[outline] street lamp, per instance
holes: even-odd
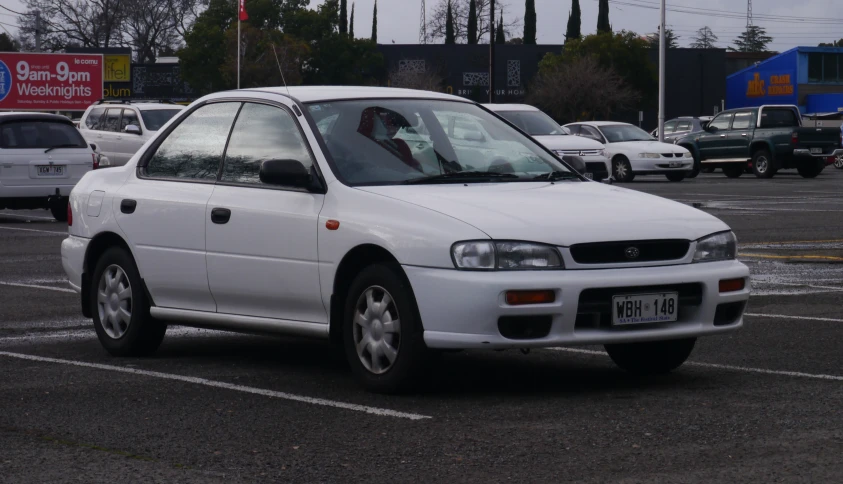
[[[659,100],[658,115],[658,138],[660,142],[664,142],[665,105],[665,78],[666,36],[665,34],[666,0],[660,0],[660,16],[659,39],[659,92],[658,96]]]

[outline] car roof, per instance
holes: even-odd
[[[96,104],[92,106],[106,108],[111,107],[118,108],[133,107],[142,110],[147,110],[180,109],[185,109],[187,106],[173,103],[168,103],[124,102],[104,102]]]
[[[495,112],[518,111],[530,111],[539,112],[540,110],[533,106],[525,104],[504,104],[490,103],[486,103],[482,105]]]
[[[471,101],[461,97],[430,91],[384,87],[356,86],[290,86],[289,88],[283,87],[270,87],[243,89],[239,91],[228,91],[216,94],[223,95],[230,95],[234,92],[260,92],[276,94],[294,98],[300,102],[305,103],[342,100],[381,98],[405,99],[410,98],[447,100],[471,103]]]
[[[620,122],[606,121],[580,121],[582,122],[568,123],[569,124],[574,124],[594,126],[596,127],[612,125],[632,125],[629,123]]]
[[[65,116],[47,113],[27,112],[6,112],[4,113],[0,113],[0,124],[18,121],[47,121],[68,124],[72,125],[72,121]]]

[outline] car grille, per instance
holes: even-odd
[[[601,154],[601,150],[596,149],[594,150],[555,150],[555,154],[562,156],[596,156]]]
[[[672,158],[674,157],[679,158],[683,157],[683,153],[662,153],[661,156],[667,158]]]
[[[682,259],[688,252],[690,245],[689,240],[672,239],[662,240],[627,241],[577,244],[571,246],[570,251],[574,261],[580,264],[595,264],[628,263],[663,261]],[[637,250],[637,255],[633,256],[634,252],[632,248]]]
[[[658,286],[643,286],[588,289],[581,292],[578,303],[575,329],[589,329],[612,328],[612,298],[617,295],[661,293],[666,292],[677,292],[679,299],[678,321],[685,319],[687,313],[702,304],[703,286],[698,283],[687,283],[683,284]],[[634,325],[626,328],[634,328],[640,325]],[[647,327],[647,324],[639,326]]]

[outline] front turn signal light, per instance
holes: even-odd
[[[551,290],[514,290],[506,292],[506,303],[513,306],[518,305],[543,304],[553,303],[555,300],[555,291]]]
[[[721,280],[719,282],[719,292],[722,293],[734,292],[743,290],[745,287],[745,278],[739,278],[735,279]]]

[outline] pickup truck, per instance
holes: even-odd
[[[833,163],[835,158],[843,154],[841,134],[838,129],[803,127],[798,107],[793,105],[765,105],[759,107],[734,109],[721,112],[709,122],[703,131],[677,139],[675,143],[689,150],[695,158],[695,171],[708,167],[720,167],[728,178],[737,178],[750,168],[758,178],[771,178],[781,169],[796,169],[803,178],[814,178],[829,164]]]

